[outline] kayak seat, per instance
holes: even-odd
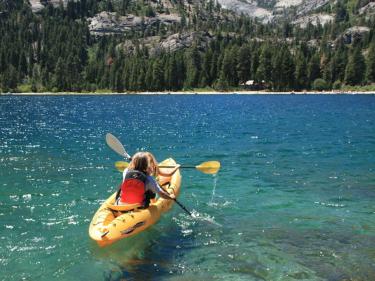
[[[142,204],[137,203],[133,204],[129,204],[115,205],[107,203],[107,207],[114,211],[118,211],[123,212],[134,210],[139,208],[142,207]]]

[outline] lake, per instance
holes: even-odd
[[[153,95],[103,96],[0,96],[0,247],[0,280],[331,280],[375,280],[375,95]],[[207,175],[191,169],[182,170],[182,187],[179,200],[199,217],[195,219],[188,217],[177,205],[149,230],[106,248],[99,248],[88,236],[89,223],[101,203],[118,188],[122,176],[114,167],[114,161],[123,160],[105,144],[105,135],[108,131],[117,136],[131,155],[143,149],[153,152],[159,161],[171,156],[182,164],[197,164],[210,160],[220,160],[222,167],[217,175]]]

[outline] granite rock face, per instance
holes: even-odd
[[[71,1],[77,2],[81,0],[43,0],[45,1],[37,0],[29,0],[30,5],[33,12],[36,13],[40,11],[46,7],[42,4],[45,3],[49,3],[56,7],[60,5],[61,2],[65,8],[66,7],[68,2]]]
[[[344,32],[340,38],[342,38],[345,44],[350,44],[353,42],[357,40],[361,40],[365,35],[366,34],[370,32],[370,28],[365,26],[354,26],[350,28],[349,28]]]
[[[115,13],[107,12],[102,12],[93,17],[87,19],[89,23],[89,29],[92,34],[99,35],[105,35],[119,33],[123,33],[132,30],[138,30],[152,26],[158,23],[166,24],[166,25],[180,22],[181,18],[176,14],[159,14],[154,17],[141,17],[130,14],[125,16],[119,16]]]
[[[294,7],[297,11],[298,16],[304,15],[314,10],[323,6],[332,0],[279,0],[272,4],[271,2],[267,8],[260,7],[257,0],[215,0],[224,8],[232,11],[239,15],[242,14],[259,19],[264,22],[268,22],[279,16],[283,16],[284,10]],[[113,30],[113,32],[120,32],[125,29],[127,30],[126,26],[133,26],[131,20],[123,26],[115,27],[115,23],[108,25],[108,22],[103,15],[98,15],[96,21],[97,21],[98,29]],[[43,9],[44,7],[43,3],[50,3],[56,7],[62,3],[65,7],[70,0],[29,0],[33,11],[37,12]],[[199,6],[203,0],[190,0],[183,2],[185,6],[190,9],[193,7],[199,7]],[[173,1],[167,0],[158,0],[165,8],[173,9],[175,5]],[[176,20],[176,15],[173,15],[168,18],[169,15],[162,16],[158,15],[156,20],[167,22],[170,20]],[[99,27],[100,23],[99,24],[100,19],[103,19],[102,27]],[[373,9],[370,2],[368,9]],[[77,2],[81,0],[73,0]]]
[[[270,21],[272,18],[272,11],[262,8],[258,6],[256,1],[248,0],[218,0],[221,6],[225,9],[231,10],[238,14],[244,14],[251,17],[263,19],[261,20],[265,21]]]
[[[150,56],[156,56],[165,51],[172,52],[191,47],[195,44],[199,49],[204,49],[207,44],[213,39],[213,36],[206,32],[188,32],[184,33],[176,33],[164,38],[159,36],[153,36],[145,38],[141,40],[126,40],[117,47],[121,48],[126,54],[133,54],[138,49],[147,48]]]
[[[260,8],[256,0],[218,0],[222,7],[233,11],[238,14],[242,13],[251,17],[257,18],[262,20],[265,22],[270,21],[278,16],[283,16],[284,12],[291,7],[295,8],[297,12],[297,16],[301,16],[311,12],[327,4],[333,0],[278,0],[273,7],[271,6],[267,8]]]
[[[44,5],[41,4],[40,0],[29,0],[31,7],[32,11],[35,13],[36,13],[44,9]]]
[[[330,0],[304,0],[301,4],[297,6],[297,15],[303,15],[320,8],[324,6],[330,2]]]
[[[360,9],[359,10],[359,14],[361,15],[365,14],[366,15],[371,15],[375,14],[375,2],[371,2],[369,3]]]
[[[334,20],[334,16],[329,14],[315,14],[311,15],[305,16],[300,17],[296,20],[291,23],[297,25],[298,25],[302,28],[306,28],[308,25],[309,24],[316,26],[319,24],[324,25],[333,21]]]

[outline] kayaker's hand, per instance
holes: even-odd
[[[172,193],[170,193],[169,196],[172,200],[175,200],[176,198],[176,196]]]

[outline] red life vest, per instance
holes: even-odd
[[[145,202],[145,189],[146,175],[143,173],[139,171],[133,170],[128,170],[125,176],[125,178],[121,186],[121,195],[120,202],[124,203],[133,204],[137,203],[142,204]]]

